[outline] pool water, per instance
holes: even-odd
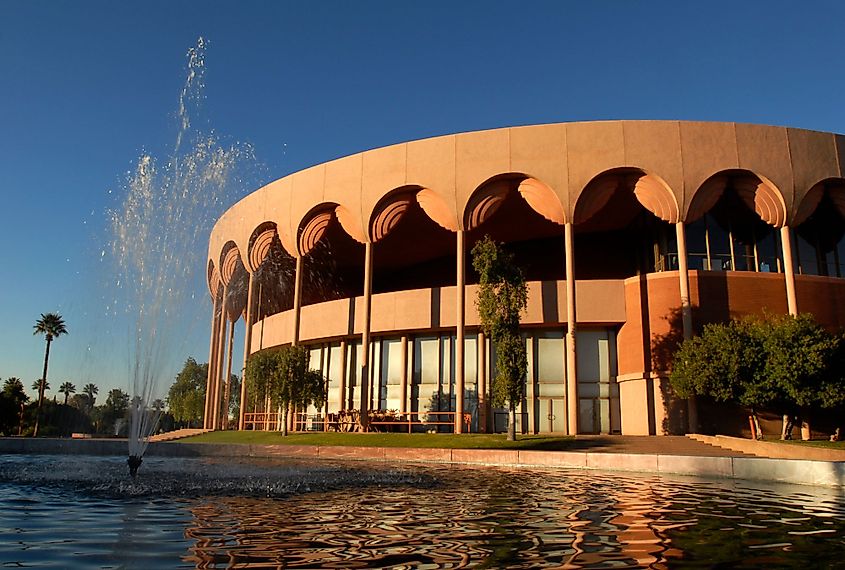
[[[744,482],[612,473],[394,464],[308,462],[281,460],[228,461],[146,458],[137,480],[128,480],[125,458],[0,455],[0,567],[112,568],[237,567],[268,568],[561,568],[783,568],[845,568],[845,496],[838,490]]]

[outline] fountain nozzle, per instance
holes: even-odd
[[[127,461],[128,467],[129,465],[130,477],[136,478],[138,469],[142,463],[142,458],[138,456],[130,455]]]

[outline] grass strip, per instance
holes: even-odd
[[[377,447],[432,448],[465,449],[514,449],[563,451],[576,449],[579,444],[573,436],[521,435],[513,442],[507,442],[505,434],[424,434],[380,433],[322,433],[290,433],[287,437],[278,432],[248,431],[216,431],[178,440],[187,443],[255,444],[259,445],[301,445]]]

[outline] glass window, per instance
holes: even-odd
[[[778,231],[770,227],[756,231],[756,241],[758,270],[762,272],[780,272],[782,267],[780,241],[778,238]]]
[[[705,270],[709,269],[707,258],[706,235],[706,226],[704,218],[702,218],[685,226],[685,234],[688,256],[688,263],[689,269],[700,270]]]
[[[815,241],[816,243],[814,228],[809,227],[805,224],[798,228],[795,234],[795,239],[797,247],[797,252],[799,269],[799,273],[811,275],[819,275],[819,266],[818,262]]]

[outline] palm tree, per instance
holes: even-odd
[[[91,406],[93,407],[95,399],[95,397],[98,393],[98,387],[92,383],[87,383],[84,387],[82,392],[89,397]]]
[[[70,382],[64,382],[59,389],[59,393],[63,393],[65,395],[64,404],[67,405],[68,398],[70,394],[76,393],[75,385]]]
[[[57,313],[49,313],[45,314],[41,314],[41,318],[37,320],[34,329],[34,335],[38,335],[43,334],[46,339],[46,347],[43,371],[41,379],[41,386],[38,393],[38,404],[36,416],[36,421],[33,436],[37,437],[38,433],[40,413],[43,401],[44,392],[47,382],[47,375],[49,358],[50,346],[53,339],[68,333],[64,322],[61,316]]]
[[[31,388],[38,394],[42,387],[42,380],[35,380],[32,385]],[[49,382],[43,382],[43,388],[45,392],[51,389]]]

